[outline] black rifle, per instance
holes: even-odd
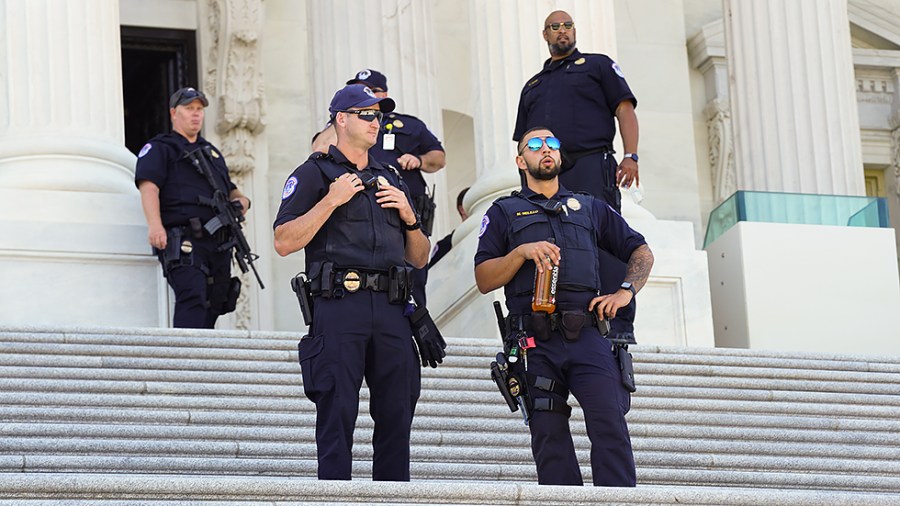
[[[234,257],[243,273],[247,273],[249,269],[252,269],[261,289],[265,287],[253,263],[259,256],[253,253],[242,231],[241,223],[244,219],[240,205],[229,201],[226,193],[221,188],[217,181],[206,157],[210,155],[211,146],[203,146],[189,152],[184,155],[189,158],[196,169],[207,181],[212,187],[214,191],[212,198],[198,196],[199,204],[210,207],[216,215],[202,226],[211,235],[224,227],[228,232],[228,240],[218,247],[218,251],[225,251],[234,247]]]

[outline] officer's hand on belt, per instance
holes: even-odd
[[[405,193],[398,188],[382,182],[379,185],[379,191],[376,193],[377,201],[383,208],[393,208],[398,210],[401,220],[408,225],[412,225],[418,220],[410,205]]]
[[[612,294],[604,295],[593,298],[588,305],[589,311],[595,311],[599,319],[610,319],[615,318],[616,314],[619,309],[628,305],[633,297],[632,291],[620,288],[618,291]]]
[[[365,188],[363,182],[356,174],[346,173],[340,176],[331,183],[329,187],[329,191],[325,198],[332,198],[337,206],[345,204],[357,193]]]

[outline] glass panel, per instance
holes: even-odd
[[[743,191],[738,191],[713,210],[711,214],[704,242],[704,248],[713,242],[739,221],[803,224],[884,228],[890,228],[885,198],[851,196]]]

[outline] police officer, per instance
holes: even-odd
[[[555,131],[564,146],[563,164],[559,178],[561,183],[572,191],[585,191],[605,201],[617,212],[621,212],[621,195],[617,187],[639,184],[638,161],[638,123],[635,111],[637,102],[629,87],[619,66],[606,55],[582,53],[576,49],[576,28],[571,16],[564,11],[554,11],[547,17],[542,34],[551,54],[540,72],[527,81],[521,92],[513,141],[520,141],[525,131],[537,125],[543,125]],[[632,302],[612,324],[612,333],[624,339],[634,342],[633,327],[635,306]],[[624,264],[608,259],[601,275],[605,292],[619,288],[625,274]],[[625,151],[620,164],[616,164],[612,143],[616,133],[615,119],[618,123]]]
[[[426,264],[430,246],[399,175],[378,162],[368,151],[376,142],[382,117],[394,109],[394,100],[380,97],[363,84],[346,85],[334,95],[329,108],[336,134],[336,143],[325,153],[315,153],[292,173],[284,186],[281,205],[275,223],[275,250],[283,256],[305,248],[305,260],[313,297],[313,317],[309,335],[300,340],[299,351],[305,393],[317,406],[318,479],[351,479],[353,435],[358,409],[360,384],[365,377],[370,393],[370,413],[374,421],[373,480],[409,481],[410,430],[420,389],[420,373],[407,310],[409,278],[406,262],[420,269]]]
[[[540,484],[582,485],[582,479],[568,423],[570,408],[565,404],[571,391],[583,409],[590,443],[594,486],[635,486],[635,465],[624,413],[630,408],[630,395],[624,387],[615,355],[616,351],[598,329],[601,320],[613,318],[646,283],[654,258],[643,237],[631,228],[606,203],[587,194],[571,192],[559,182],[561,141],[548,129],[540,127],[523,133],[516,164],[526,177],[526,187],[494,202],[482,219],[475,262],[475,277],[479,290],[485,294],[503,285],[509,314],[509,328],[536,337],[533,348],[525,350],[524,364],[533,408],[530,424],[533,454]],[[556,265],[559,269],[555,312],[533,313],[531,305],[536,270],[543,271]],[[599,295],[601,260],[598,253],[602,248],[628,264],[627,286],[607,295]]]
[[[387,114],[381,126],[376,144],[369,152],[379,162],[399,169],[402,177],[408,188],[418,215],[423,218],[426,234],[430,236],[434,210],[432,196],[428,195],[427,187],[422,173],[435,173],[444,167],[446,163],[445,152],[440,142],[421,120],[413,116],[396,112]],[[346,84],[365,84],[380,98],[388,98],[388,88],[386,76],[377,70],[363,69],[358,72]],[[415,269],[413,292],[417,302],[424,306],[426,302],[425,287],[427,280],[427,269]],[[334,141],[333,129],[327,128],[314,138],[313,150],[325,152],[329,143]]]
[[[219,315],[232,311],[240,291],[240,280],[231,277],[231,247],[219,252],[219,246],[227,240],[223,230],[211,236],[203,226],[216,216],[212,207],[200,204],[199,197],[211,198],[215,192],[208,179],[195,168],[189,155],[204,157],[212,169],[218,188],[239,205],[244,215],[250,207],[250,201],[231,181],[225,161],[220,151],[200,135],[208,100],[201,91],[188,87],[177,90],[170,98],[169,109],[173,132],[156,136],[143,146],[138,155],[135,178],[149,230],[148,235],[149,243],[155,250],[163,267],[164,273],[175,294],[173,325],[177,328],[213,328]]]

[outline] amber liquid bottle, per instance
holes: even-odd
[[[542,312],[553,313],[556,308],[556,300],[557,286],[559,271],[559,266],[551,264],[552,267],[539,272],[537,266],[535,268],[535,276],[534,293],[532,303],[532,312]],[[553,238],[549,238],[548,242],[555,242]]]

